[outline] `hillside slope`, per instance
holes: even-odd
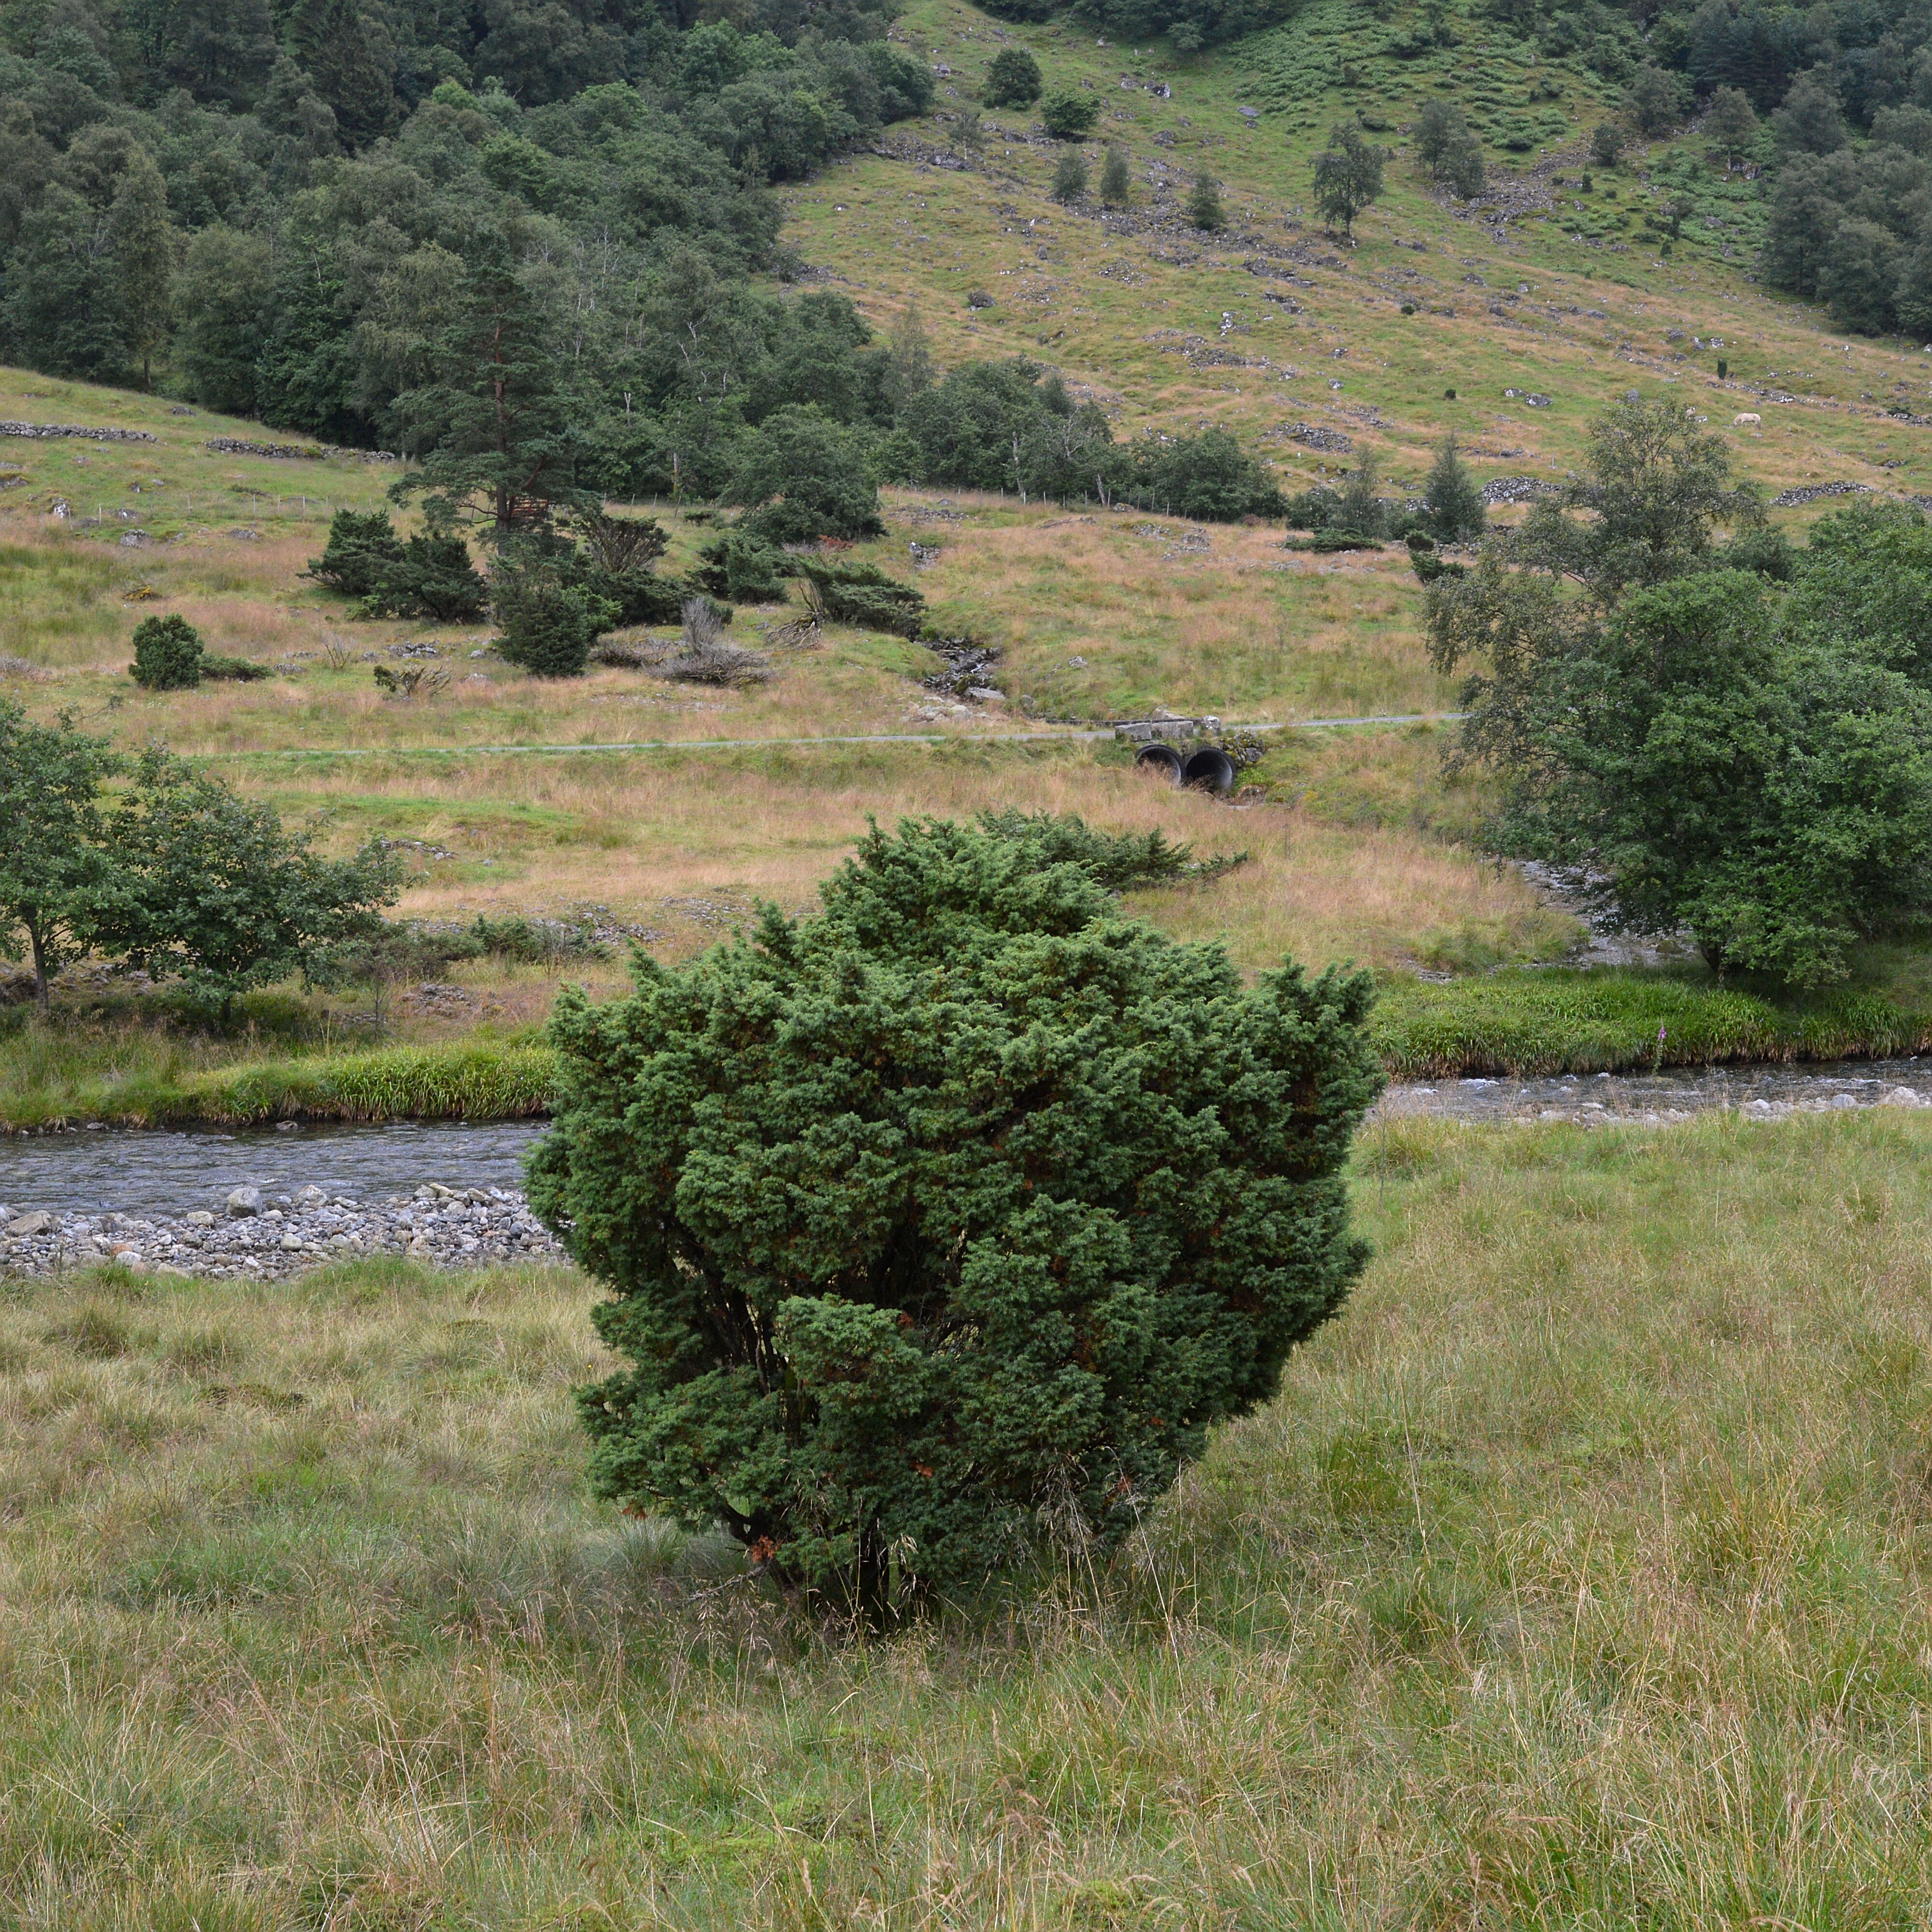
[[[1421,8],[1401,8],[1384,22],[1349,0],[1310,0],[1289,23],[1194,59],[1104,43],[1064,16],[1040,26],[1005,24],[960,0],[916,0],[892,30],[940,72],[935,111],[788,194],[785,238],[802,260],[801,279],[841,288],[881,328],[916,302],[940,362],[1022,353],[1054,364],[1116,416],[1117,434],[1217,422],[1258,441],[1289,476],[1312,479],[1372,450],[1396,484],[1418,483],[1432,442],[1453,429],[1483,475],[1558,476],[1574,460],[1588,418],[1622,390],[1672,388],[1715,424],[1755,412],[1763,423],[1740,437],[1740,466],[1774,493],[1828,483],[1932,493],[1932,447],[1912,416],[1932,409],[1932,369],[1916,345],[1834,335],[1822,311],[1770,293],[1752,278],[1763,213],[1756,181],[1710,160],[1697,130],[1634,148],[1582,193],[1588,131],[1614,110],[1612,91],[1580,64],[1540,59],[1496,25],[1451,13],[1455,45],[1407,58],[1389,50],[1421,39]],[[1058,206],[1047,194],[1059,144],[1024,110],[988,110],[978,156],[960,140],[987,64],[1003,45],[1031,50],[1048,85],[1091,88],[1106,104],[1085,154],[1096,174],[1107,140],[1127,149],[1136,191],[1126,212]],[[1385,196],[1359,222],[1353,247],[1325,232],[1311,211],[1309,165],[1335,120],[1358,118],[1392,152]],[[1453,98],[1490,136],[1490,192],[1467,206],[1426,186],[1406,131],[1425,99]],[[1181,200],[1202,171],[1222,182],[1229,228],[1206,237],[1186,224]],[[1679,196],[1695,204],[1668,260],[1641,238],[1664,202]],[[1541,137],[1531,153],[1497,148],[1528,127]]]

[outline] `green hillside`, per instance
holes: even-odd
[[[786,237],[804,260],[803,278],[842,290],[881,328],[915,301],[942,361],[1019,353],[1050,362],[1105,404],[1124,433],[1224,422],[1298,479],[1334,475],[1352,457],[1298,443],[1292,428],[1306,422],[1384,457],[1390,482],[1418,484],[1432,442],[1453,429],[1484,474],[1563,475],[1590,416],[1624,389],[1676,391],[1716,424],[1748,412],[1763,418],[1738,438],[1739,468],[1773,493],[1825,482],[1932,493],[1932,450],[1923,429],[1900,420],[1932,405],[1932,376],[1916,343],[1840,333],[1821,310],[1767,290],[1756,273],[1766,220],[1761,172],[1729,169],[1698,128],[1629,148],[1614,170],[1588,160],[1590,130],[1617,114],[1618,92],[1576,61],[1540,58],[1498,21],[1454,15],[1453,46],[1417,52],[1425,10],[1401,8],[1383,19],[1350,0],[1312,0],[1290,20],[1221,53],[1187,58],[1097,41],[1071,20],[1010,26],[962,4],[915,5],[892,31],[951,72],[932,114],[787,196]],[[1124,212],[1057,206],[1047,194],[1058,144],[1025,111],[987,110],[983,159],[962,148],[958,127],[993,53],[1010,44],[1033,50],[1048,82],[1090,88],[1105,106],[1086,152],[1096,175],[1104,141],[1122,143],[1134,168],[1134,203]],[[1338,119],[1357,122],[1392,152],[1388,191],[1343,247],[1312,214],[1310,164]],[[1408,135],[1424,102],[1454,100],[1484,136],[1491,192],[1468,205],[1430,188]],[[1202,171],[1223,181],[1228,230],[1204,237],[1185,220],[1185,191]],[[1667,262],[1658,253],[1673,201],[1689,204]],[[994,306],[969,311],[967,296],[983,288]]]

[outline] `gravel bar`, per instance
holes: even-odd
[[[41,1210],[18,1215],[0,1206],[0,1274],[40,1276],[112,1260],[136,1271],[215,1278],[286,1279],[328,1261],[384,1254],[399,1255],[440,1266],[475,1267],[512,1261],[556,1259],[565,1252],[554,1236],[536,1219],[519,1192],[499,1188],[457,1190],[432,1183],[376,1205],[307,1186],[290,1195],[244,1186],[232,1191],[221,1213],[198,1210],[175,1218],[148,1219],[116,1213],[87,1215]]]

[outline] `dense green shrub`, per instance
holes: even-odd
[[[920,592],[886,575],[874,565],[859,563],[835,563],[810,558],[799,559],[800,572],[819,586],[827,616],[836,622],[894,633],[909,638],[916,635],[924,620],[926,602]]]
[[[472,562],[465,540],[452,532],[412,535],[402,547],[400,556],[380,569],[375,587],[362,601],[362,615],[433,619],[448,622],[471,622],[483,614],[488,596],[484,581]]]
[[[178,614],[146,617],[136,626],[133,636],[134,658],[129,672],[137,683],[151,690],[192,688],[200,683],[205,671],[202,640],[196,628]]]
[[[1038,64],[1032,54],[1022,48],[1007,47],[996,55],[988,68],[980,97],[986,105],[995,107],[1028,106],[1040,97],[1042,80]]]
[[[447,621],[470,621],[482,615],[486,604],[486,586],[472,562],[465,540],[452,532],[417,534],[404,542],[386,512],[360,513],[346,509],[334,514],[323,555],[310,561],[304,574],[356,601],[356,615],[372,617],[432,618]]]
[[[1062,87],[1046,94],[1040,104],[1041,121],[1047,133],[1059,140],[1081,141],[1091,133],[1099,118],[1100,106],[1096,96],[1076,88]]]
[[[698,1527],[720,1522],[780,1574],[879,1613],[896,1572],[933,1595],[962,1595],[1043,1544],[1114,1550],[1220,1422],[1270,1396],[1290,1348],[1336,1311],[1363,1262],[1341,1174],[1351,1133],[1380,1082],[1360,1030],[1371,997],[1366,976],[1285,970],[1250,986],[1220,947],[1182,944],[1118,915],[1109,891],[1078,864],[1045,862],[1033,842],[930,821],[873,834],[823,890],[823,915],[796,923],[770,910],[758,931],[674,970],[640,958],[635,992],[603,1008],[566,993],[552,1026],[562,1055],[556,1124],[532,1162],[532,1202],[614,1298],[596,1311],[599,1334],[628,1366],[580,1396],[601,1493]]]
[[[386,573],[402,561],[404,549],[388,514],[379,511],[364,514],[344,508],[334,513],[323,555],[310,560],[304,574],[347,597],[359,599],[375,595]]]
[[[620,614],[617,605],[579,584],[569,581],[556,561],[540,556],[508,554],[500,559],[491,580],[494,610],[499,631],[496,648],[506,659],[541,677],[581,676],[598,637],[616,626]]]
[[[700,551],[700,566],[692,574],[692,582],[715,596],[753,603],[778,602],[784,600],[787,580],[799,574],[796,560],[780,549],[742,531],[730,530]]]
[[[230,681],[244,682],[265,680],[272,674],[269,668],[251,660],[204,652],[200,664],[201,676],[204,680]]]

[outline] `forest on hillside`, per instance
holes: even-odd
[[[886,34],[893,0],[12,0],[0,10],[0,356],[52,374],[152,388],[336,444],[428,452],[494,448],[527,480],[526,496],[732,495],[735,480],[798,458],[871,478],[1158,502],[1198,516],[1274,508],[1267,472],[1221,437],[1115,443],[1103,415],[1030,364],[971,364],[939,377],[915,322],[882,343],[843,297],[789,290],[774,183],[794,180],[933,104],[929,65]],[[1627,87],[1626,118],[1655,134],[1709,104],[1741,166],[1757,154],[1771,206],[1766,267],[1773,282],[1829,301],[1845,326],[1932,328],[1932,8],[1831,0],[1811,8],[1606,6],[1602,0],[1481,0],[1486,32],[1586,61]],[[1193,46],[1282,17],[1292,0],[1084,0],[1102,24]],[[1443,0],[1429,0],[1430,32],[1455,32]],[[1045,0],[998,0],[1010,14]]]

